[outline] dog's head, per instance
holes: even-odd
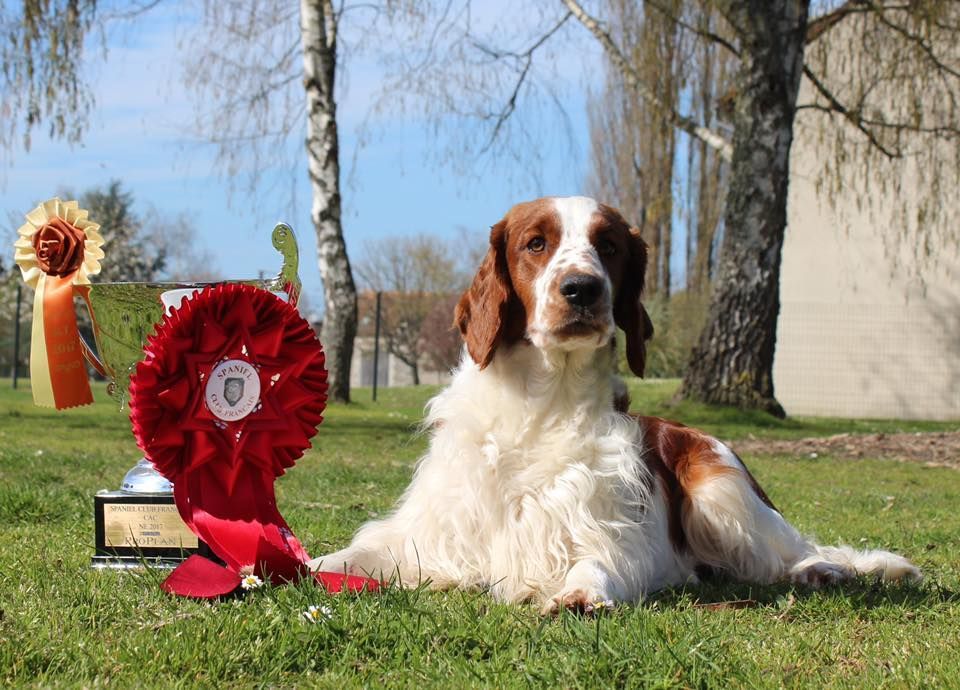
[[[491,230],[489,250],[470,288],[462,295],[455,312],[455,324],[461,331],[472,359],[482,368],[490,364],[497,347],[525,339],[542,350],[596,348],[608,345],[617,326],[625,331],[628,361],[633,372],[642,377],[645,363],[645,342],[653,333],[652,323],[640,302],[648,253],[638,229],[630,227],[616,210],[583,197],[545,198],[516,205]]]

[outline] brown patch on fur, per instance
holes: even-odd
[[[644,432],[644,459],[652,474],[660,480],[668,510],[669,530],[670,537],[675,547],[680,550],[686,547],[686,538],[682,525],[682,516],[688,507],[693,487],[714,477],[740,471],[725,464],[712,447],[712,439],[703,433],[679,423],[659,418],[634,415]],[[744,464],[743,471],[751,487],[765,504],[777,510]]]
[[[615,323],[626,334],[626,354],[631,370],[638,376],[642,377],[645,369],[646,349],[645,342],[654,335],[653,325],[640,300],[644,285],[647,262],[647,247],[641,236],[638,228],[630,227],[617,210],[600,203],[599,211],[590,228],[590,240],[595,247],[600,240],[610,241],[615,247],[617,252],[609,255],[600,254],[601,260],[610,278],[615,296],[613,310]]]
[[[472,358],[483,369],[489,364],[497,347],[517,342],[525,337],[528,314],[532,314],[535,307],[534,282],[559,243],[560,230],[558,218],[549,198],[515,205],[491,230],[490,247],[472,284],[461,298],[455,310],[454,325],[460,330]],[[533,238],[544,237],[546,243],[543,251],[535,253],[528,250],[527,246]]]

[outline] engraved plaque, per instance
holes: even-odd
[[[116,503],[104,504],[104,524],[105,546],[109,547],[194,549],[198,547],[198,539],[182,521],[174,504]]]
[[[217,561],[205,543],[199,540],[183,522],[176,508],[173,495],[139,495],[121,491],[103,492],[94,496],[96,537],[96,550],[91,565],[96,568],[128,568],[146,566],[166,568],[174,567],[195,552]]]

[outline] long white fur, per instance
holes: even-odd
[[[668,538],[665,505],[658,498],[640,456],[643,444],[637,422],[613,411],[609,348],[547,354],[537,348],[520,346],[500,352],[483,372],[465,356],[449,387],[430,402],[426,424],[435,429],[429,451],[417,467],[414,478],[393,515],[364,525],[348,548],[320,559],[327,569],[394,574],[407,583],[430,579],[435,586],[488,586],[496,597],[508,601],[534,600],[544,602],[566,590],[587,589],[592,600],[636,600],[649,590],[686,580],[693,571],[675,555]]]
[[[820,546],[799,534],[778,512],[768,507],[755,492],[739,459],[724,445],[715,441],[713,451],[729,470],[692,487],[682,521],[691,550],[678,554],[669,538],[666,502],[658,480],[650,475],[643,460],[644,440],[637,421],[615,411],[612,402],[622,383],[614,376],[610,335],[556,344],[547,336],[497,350],[491,364],[481,371],[466,351],[449,387],[429,402],[426,426],[432,430],[431,442],[397,508],[386,518],[364,524],[346,549],[310,561],[310,567],[397,578],[407,586],[429,580],[436,587],[484,587],[502,601],[541,601],[549,611],[567,602],[634,601],[659,588],[694,580],[694,564],[713,565],[740,579],[765,583],[788,577],[814,585],[845,578],[857,573],[877,573],[889,579],[919,576],[919,571],[902,557],[886,552]],[[582,197],[554,200],[563,228],[562,242],[537,285],[537,310],[531,330],[550,330],[536,323],[563,267],[603,271],[586,233],[597,203]]]

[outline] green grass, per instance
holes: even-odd
[[[172,598],[159,591],[160,572],[94,572],[87,568],[92,550],[92,494],[100,488],[115,488],[138,454],[126,418],[98,388],[96,406],[59,413],[32,407],[28,390],[13,391],[0,379],[0,684],[23,686],[238,686],[643,687],[958,687],[960,678],[960,472],[884,461],[747,456],[746,461],[778,505],[799,528],[824,540],[890,548],[911,556],[928,576],[921,586],[880,586],[868,580],[817,592],[785,585],[761,587],[724,583],[660,593],[639,606],[622,607],[596,618],[541,619],[532,607],[500,605],[481,592],[437,592],[392,589],[379,596],[329,596],[308,584],[258,591],[242,599],[210,604]],[[369,403],[369,391],[359,390],[352,406],[331,406],[312,450],[277,484],[280,509],[313,555],[342,545],[363,521],[388,509],[402,490],[427,440],[413,432],[431,388],[382,390],[380,403]],[[634,408],[679,419],[732,439],[749,435],[778,438],[860,431],[955,429],[958,425],[830,420],[774,420],[761,416],[688,404],[669,406],[676,383],[632,383]],[[311,603],[330,606],[330,621],[311,626],[299,617]],[[709,607],[704,604],[744,599],[756,602],[747,608]]]

